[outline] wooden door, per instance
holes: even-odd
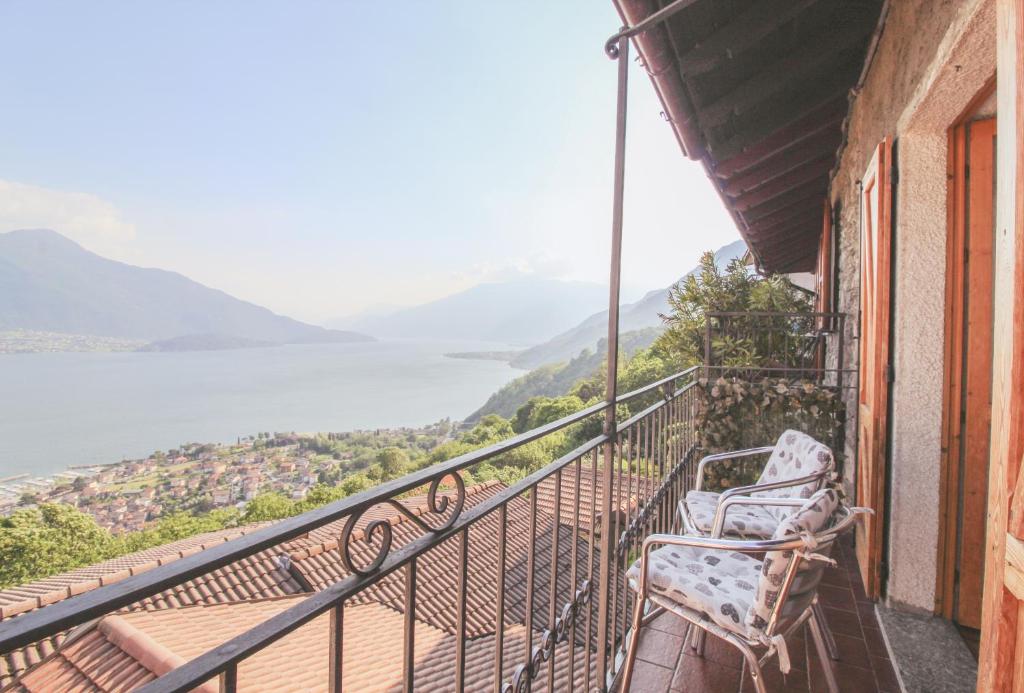
[[[1024,0],[997,0],[997,105],[998,111],[996,220],[994,314],[993,395],[983,622],[977,690],[981,692],[1024,691],[1024,473],[1024,288]]]
[[[860,342],[858,420],[858,457],[856,473],[856,498],[858,505],[874,509],[875,513],[857,526],[856,551],[865,589],[870,597],[877,598],[880,594],[887,446],[888,384],[890,345],[891,229],[891,192],[889,171],[891,164],[891,145],[887,138],[878,145],[862,180],[861,203]]]
[[[966,165],[964,172],[964,238],[961,355],[962,373],[961,400],[959,409],[960,431],[957,442],[959,458],[958,521],[953,619],[961,624],[973,628],[980,628],[982,597],[988,473],[991,427],[992,357],[993,247],[995,235],[994,203],[995,185],[995,118],[965,123],[962,127]]]

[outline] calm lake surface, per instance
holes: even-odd
[[[502,362],[445,358],[445,352],[508,349],[497,344],[384,341],[374,343],[288,346],[225,351],[172,353],[51,353],[0,355],[0,477],[23,473],[46,475],[77,465],[113,462],[171,448],[185,442],[228,442],[259,431],[332,431],[425,425],[447,417],[460,420],[474,411],[497,389],[521,373]]]

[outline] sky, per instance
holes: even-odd
[[[401,0],[390,2],[223,0],[106,1],[4,0],[0,9],[0,232],[20,228],[53,228],[101,255],[138,265],[168,269],[281,313],[313,322],[394,306],[420,304],[475,285],[523,274],[607,284],[615,113],[616,64],[603,54],[603,43],[620,25],[610,0],[518,0],[505,2]],[[667,285],[693,266],[701,253],[739,238],[700,165],[682,156],[645,72],[635,61],[630,68],[623,273],[627,297]]]

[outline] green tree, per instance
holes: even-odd
[[[515,433],[509,421],[498,415],[492,414],[482,418],[471,430],[460,437],[461,442],[478,447],[489,445],[511,437]]]
[[[280,493],[272,492],[256,495],[246,506],[241,518],[245,522],[255,522],[281,519],[294,514],[294,502]]]
[[[513,425],[515,432],[520,433],[548,424],[575,413],[586,407],[586,403],[579,397],[572,394],[554,398],[546,397],[534,397],[517,410]]]
[[[381,450],[377,455],[376,462],[380,466],[384,480],[395,478],[405,473],[409,465],[409,456],[403,449],[391,446]]]
[[[715,262],[713,253],[707,252],[701,258],[699,270],[672,286],[668,297],[669,311],[661,316],[667,329],[653,344],[650,351],[670,365],[670,370],[697,365],[703,362],[707,314],[714,312],[807,312],[810,307],[809,299],[782,276],[763,277],[751,272],[740,259],[733,260],[724,270],[720,270]],[[767,345],[754,343],[734,343],[726,346],[735,350],[749,350],[754,362],[764,351]]]
[[[372,487],[374,485],[370,479],[364,474],[357,473],[346,477],[341,483],[341,488],[345,496],[352,495]]]
[[[109,558],[116,552],[116,543],[108,531],[98,526],[91,517],[68,505],[44,503],[36,508],[19,510],[8,517],[0,519],[0,557],[0,587],[19,584]]]

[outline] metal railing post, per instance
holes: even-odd
[[[613,192],[612,233],[608,319],[606,393],[604,431],[607,438],[603,446],[601,537],[598,618],[597,683],[601,690],[606,690],[609,671],[609,651],[614,664],[614,653],[608,645],[609,627],[614,615],[610,613],[610,596],[614,588],[612,582],[616,541],[612,534],[612,489],[617,431],[616,412],[619,316],[624,183],[629,38],[622,35],[618,40],[617,53],[618,69],[616,130]]]

